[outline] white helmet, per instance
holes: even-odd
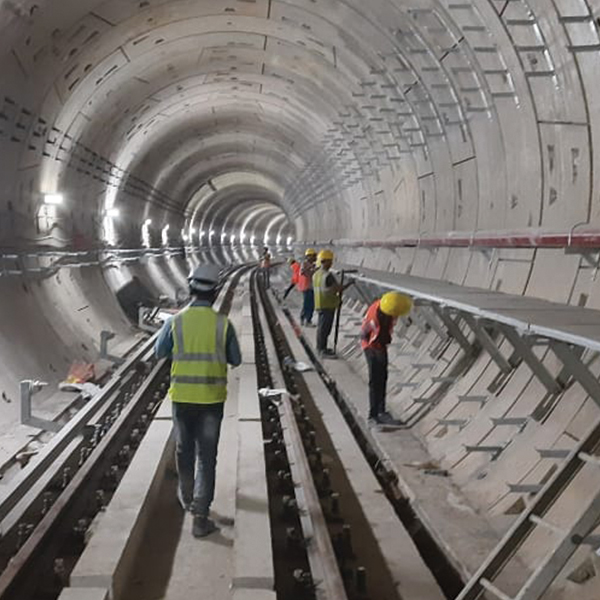
[[[199,266],[190,273],[188,280],[191,292],[197,292],[201,293],[214,291],[218,288],[220,281],[221,268],[216,265],[207,264]]]

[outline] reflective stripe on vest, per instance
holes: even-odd
[[[339,306],[339,296],[335,291],[326,289],[325,286],[325,280],[329,273],[320,268],[315,273],[313,277],[313,283],[315,298],[315,306],[317,310],[336,310]]]
[[[225,401],[227,393],[227,368],[226,345],[228,322],[226,317],[219,314],[210,307],[192,307],[184,310],[174,317],[172,323],[173,347],[173,359],[171,371],[171,384],[169,392],[171,400],[175,402],[201,404],[211,404]]]

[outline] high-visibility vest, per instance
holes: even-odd
[[[299,278],[298,283],[298,289],[303,292],[307,291],[312,289],[312,280],[314,268],[314,265],[308,261],[304,261],[300,270]]]
[[[212,307],[191,306],[178,313],[172,320],[173,351],[171,373],[170,397],[173,402],[199,404],[214,404],[224,402],[227,396],[227,367],[226,346],[228,319],[215,311]]]
[[[315,306],[317,310],[336,310],[340,304],[340,299],[338,293],[332,290],[326,289],[325,285],[325,281],[330,271],[325,271],[320,267],[313,276],[313,283],[315,298]]]
[[[371,304],[363,320],[361,332],[361,345],[363,349],[373,348],[372,349],[384,350],[385,346],[378,341],[378,337],[381,331],[381,323],[379,317],[379,311],[381,300],[377,300]],[[392,334],[395,322],[393,319],[390,319],[389,326],[389,332],[390,340]]]
[[[300,264],[296,262],[291,265],[292,272],[292,276],[291,283],[296,284],[298,284],[300,279],[300,274],[301,268]]]

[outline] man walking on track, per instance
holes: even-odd
[[[402,424],[394,419],[386,409],[386,393],[388,374],[388,357],[387,348],[392,340],[392,334],[397,318],[408,315],[412,308],[412,301],[408,296],[395,292],[388,292],[370,306],[363,321],[361,332],[361,343],[367,361],[369,374],[369,423],[373,425],[380,424],[387,425]]]
[[[158,358],[172,357],[170,395],[173,408],[173,419],[176,438],[176,460],[179,479],[178,498],[184,510],[191,510],[194,516],[192,533],[196,537],[204,537],[218,529],[214,521],[209,518],[209,510],[214,497],[217,452],[225,401],[227,397],[227,383],[228,365],[237,366],[241,364],[241,354],[235,330],[227,317],[216,312],[212,307],[218,292],[220,280],[220,269],[213,265],[204,265],[195,269],[188,279],[190,292],[193,298],[189,306],[165,322],[156,343],[155,352]]]

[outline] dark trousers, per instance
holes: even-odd
[[[327,341],[333,326],[335,314],[335,310],[325,309],[327,310],[319,310],[318,313],[317,340],[317,351],[323,351],[327,349]]]
[[[268,267],[262,267],[261,270],[262,270],[263,282],[266,289],[270,289],[270,268]]]
[[[377,416],[386,411],[386,393],[388,374],[388,358],[387,351],[380,351],[367,348],[364,351],[368,366],[369,378],[369,401],[370,407],[369,414],[369,418],[377,418]]]
[[[203,516],[208,516],[210,506],[214,498],[217,452],[224,407],[224,403],[212,404],[190,404],[173,402],[173,419],[176,438],[176,459],[181,496],[185,503],[191,504],[193,514]]]
[[[290,292],[294,289],[296,285],[295,283],[291,283],[286,290],[283,296],[284,299],[286,299]]]
[[[300,316],[301,322],[305,322],[309,323],[312,322],[314,311],[314,289],[311,289],[303,291],[303,303],[302,310]]]

